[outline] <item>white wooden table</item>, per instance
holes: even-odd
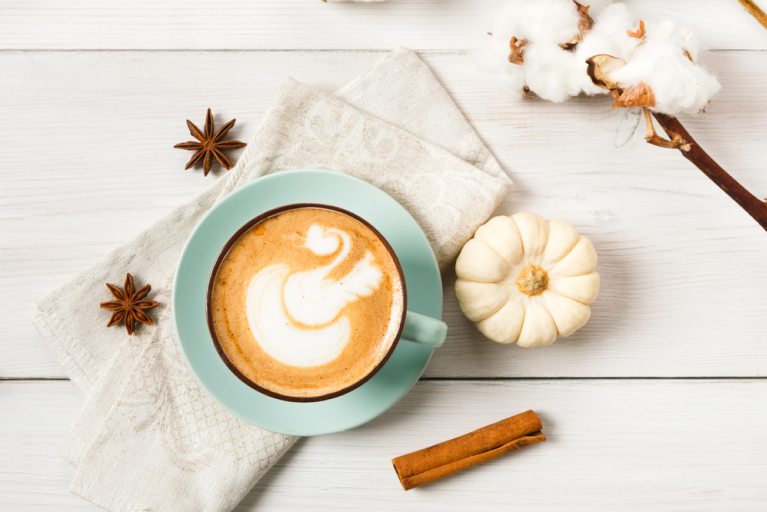
[[[189,138],[184,119],[202,123],[206,108],[212,107],[218,125],[236,116],[233,138],[248,141],[286,76],[331,93],[378,60],[384,51],[400,45],[417,49],[516,183],[497,213],[531,211],[568,221],[592,239],[598,252],[602,289],[589,324],[571,338],[537,351],[497,345],[484,339],[460,313],[452,289],[454,275],[445,275],[445,315],[451,334],[414,390],[390,412],[353,432],[301,440],[258,484],[236,510],[334,510],[623,510],[767,510],[767,233],[680,155],[635,141],[618,150],[612,144],[621,113],[609,109],[609,98],[578,98],[564,104],[507,100],[475,76],[468,50],[482,34],[493,0],[394,0],[376,5],[325,4],[317,0],[163,1],[55,1],[4,0],[0,5],[0,391],[0,511],[91,511],[96,507],[66,492],[74,471],[59,455],[62,436],[84,399],[55,362],[31,324],[34,299],[60,285],[224,173],[218,167],[205,179],[200,168],[183,171],[190,154],[171,147]],[[666,17],[691,24],[707,47],[700,60],[717,75],[724,87],[703,117],[683,120],[690,132],[719,163],[758,196],[767,196],[767,32],[733,0],[671,2],[630,0],[629,5],[641,18]],[[415,491],[402,492],[388,460],[531,408],[540,412],[549,441]]]

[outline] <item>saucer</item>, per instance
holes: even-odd
[[[235,190],[211,208],[193,231],[182,252],[174,280],[172,301],[174,325],[181,350],[192,372],[202,387],[227,410],[244,421],[270,431],[293,435],[310,436],[344,431],[361,425],[375,418],[396,404],[417,382],[431,358],[434,349],[402,340],[382,369],[370,380],[356,390],[336,398],[314,403],[287,402],[261,394],[238,379],[221,360],[208,331],[205,309],[206,290],[211,271],[222,247],[237,230],[259,214],[282,205],[296,203],[320,203],[339,207],[361,216],[380,231],[396,252],[404,271],[408,296],[408,310],[441,320],[443,303],[441,278],[437,262],[426,237],[412,216],[395,200],[369,183],[347,175],[323,170],[296,170],[280,172],[260,178]]]

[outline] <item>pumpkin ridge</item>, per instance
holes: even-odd
[[[517,337],[512,341],[508,342],[511,343],[516,343],[519,338],[519,336],[522,332],[522,328],[525,324],[525,318],[527,318],[527,308],[521,305],[522,309],[522,320],[519,324],[519,333],[517,333]],[[500,311],[500,309],[485,319],[486,320],[492,316],[499,311]]]
[[[527,249],[525,245],[524,237],[522,235],[522,231],[514,218],[513,214],[512,216],[508,217],[514,222],[520,234],[520,241],[522,248],[523,257],[527,255]],[[546,242],[541,249],[540,256],[543,256],[548,245],[549,236],[549,232],[547,230],[547,237]],[[534,214],[532,215],[540,217],[538,214]]]
[[[552,268],[556,266],[556,264],[565,259],[572,251],[577,245],[580,239],[580,234],[576,232],[578,235],[571,247],[556,261],[549,260],[546,256],[546,250],[549,246],[548,242],[551,235],[551,230],[549,230],[549,239],[548,238],[546,246],[542,252],[543,259],[542,263],[550,263]]]
[[[473,317],[479,320],[471,320],[476,323],[486,320],[497,313],[508,303],[511,298],[511,292],[507,289],[505,289],[503,295],[504,298],[500,301],[498,306],[491,313],[486,316],[481,318],[479,316]],[[456,297],[458,294],[457,289],[459,285],[459,282],[470,283],[474,283],[480,285],[489,285],[500,286],[504,281],[493,283],[487,283],[458,278],[456,281]],[[459,308],[467,318],[474,315],[469,314],[463,310],[463,304],[459,298]]]
[[[565,298],[572,300],[581,304],[585,306],[590,306],[590,305],[577,299],[576,299],[549,287],[546,291],[549,291],[558,295]]]
[[[500,306],[494,311],[486,317],[481,319],[481,320],[476,321],[475,323],[480,322],[486,320],[491,317],[498,313],[506,304],[508,302],[508,298],[503,302],[502,302]]]
[[[564,260],[572,251],[577,245],[580,239],[577,239],[575,243],[558,261],[554,262],[552,262],[552,267],[554,267],[560,262]],[[579,274],[582,275],[586,275],[584,274]],[[571,276],[569,277],[573,277],[575,276]]]
[[[507,260],[492,247],[485,243],[484,241],[475,239],[473,239],[481,243],[493,252],[511,268],[515,265]],[[523,248],[523,253],[524,251],[524,246]]]
[[[576,276],[556,276],[550,280],[550,283],[553,283],[548,289],[562,296],[589,307],[596,299],[596,295],[593,300],[589,302],[585,302],[581,300],[575,298],[563,292],[558,289],[556,283],[563,280],[587,276],[595,274],[598,281],[600,278],[599,273],[595,270],[591,270],[593,271],[587,273]],[[597,297],[598,295],[598,286],[597,288]]]
[[[519,229],[519,225],[518,225],[512,215],[508,217],[515,225],[520,235],[520,243],[522,248],[522,252],[523,258],[524,259],[526,255],[526,249],[524,240],[524,236],[523,238]],[[523,326],[524,324],[524,319],[523,321]],[[547,242],[548,244],[548,239]]]
[[[556,322],[548,307],[544,307],[545,312],[549,315],[556,331],[557,332],[557,336],[559,336],[559,327],[558,327]],[[545,300],[544,298],[544,302],[545,304]]]
[[[548,309],[545,305],[538,309],[542,309],[551,321],[552,325],[554,326],[555,336],[558,335],[558,329],[555,322],[553,317]],[[521,346],[527,347],[531,347],[548,346],[556,340],[551,340],[553,341],[545,344],[523,345]],[[519,339],[524,331],[525,323],[523,320],[522,329],[520,330],[520,334],[518,338],[517,343],[519,343]],[[524,320],[527,321],[527,307],[525,311],[525,316]],[[541,298],[540,296],[537,297]]]
[[[596,267],[598,262],[596,252],[590,239],[580,234],[578,241],[575,245],[560,261],[556,262],[550,271],[555,277],[577,277],[590,274],[592,272],[596,271]],[[592,268],[590,265],[590,270],[576,274],[563,274],[559,268],[558,268],[577,247],[579,247],[585,239],[584,245],[588,244],[592,253],[593,253],[595,260]]]
[[[527,309],[524,305],[523,308],[523,314],[522,321],[520,325],[520,332],[517,336],[514,342],[515,344],[518,341],[522,331],[523,326],[524,328],[524,323],[526,319],[527,315]]]

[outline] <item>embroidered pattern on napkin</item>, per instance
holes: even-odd
[[[510,181],[504,176],[496,177],[485,172],[427,141],[414,137],[404,130],[365,113],[338,99],[317,91],[290,79],[282,88],[273,108],[269,111],[241,160],[221,193],[221,197],[253,179],[278,171],[312,166],[346,173],[376,185],[403,205],[423,229],[443,270],[453,259],[476,229],[478,218],[487,219],[510,186]]]

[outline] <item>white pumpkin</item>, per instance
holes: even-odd
[[[598,296],[600,278],[595,269],[597,262],[597,255],[590,240],[580,235],[571,225],[559,220],[548,220],[533,213],[519,213],[510,217],[500,216],[493,218],[477,230],[474,237],[465,244],[456,262],[457,281],[455,288],[461,310],[485,336],[499,343],[515,343],[524,347],[544,346],[553,343],[558,336],[568,336],[584,325],[590,317],[590,305]]]

